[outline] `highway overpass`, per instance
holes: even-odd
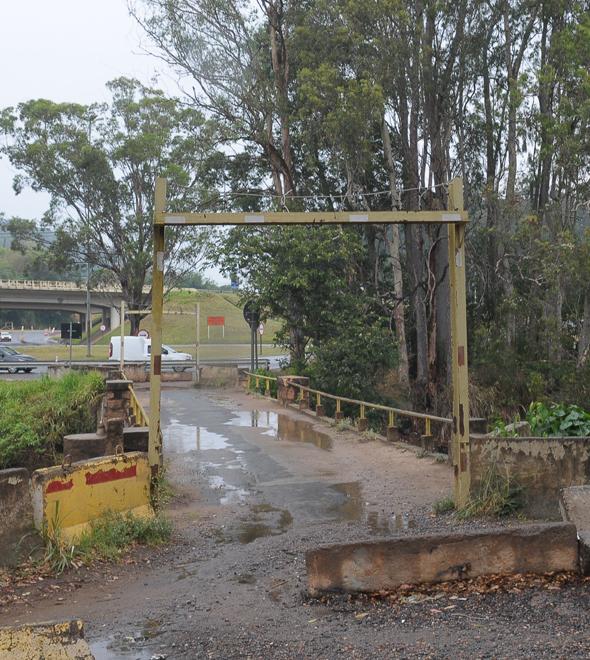
[[[12,310],[19,309],[69,312],[79,314],[81,322],[85,323],[86,305],[86,286],[75,282],[31,280],[0,279],[0,309],[7,309]],[[101,313],[105,324],[112,329],[120,326],[120,307],[122,299],[121,290],[113,286],[91,288],[91,310],[93,314]]]

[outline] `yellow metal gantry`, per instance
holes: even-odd
[[[468,498],[470,485],[469,444],[469,416],[466,305],[465,245],[465,228],[468,218],[463,202],[463,184],[461,179],[455,178],[448,185],[448,209],[443,211],[364,211],[342,212],[319,211],[301,212],[220,213],[166,212],[166,179],[157,178],[155,194],[152,305],[153,326],[151,348],[149,451],[149,461],[154,477],[162,464],[162,453],[160,429],[163,301],[164,294],[165,226],[229,225],[249,225],[253,226],[311,224],[446,224],[448,229],[452,370],[453,416],[451,449],[454,471],[454,496],[457,507],[464,505]]]

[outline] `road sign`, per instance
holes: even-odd
[[[257,328],[260,322],[260,313],[257,304],[253,301],[249,301],[245,304],[243,312],[244,318],[251,328]]]
[[[225,324],[225,320],[224,316],[208,316],[207,319],[207,325],[210,326],[224,326]]]
[[[145,338],[149,338],[149,331],[144,329],[143,329],[138,332],[138,336],[141,337]]]
[[[258,333],[261,335],[263,335],[264,331],[264,323],[262,322],[261,321],[258,327]]]
[[[61,323],[61,339],[80,339],[82,335],[82,323]],[[70,327],[71,329],[71,337],[70,334]]]
[[[106,330],[106,326],[101,324],[100,329],[101,332],[105,332]]]

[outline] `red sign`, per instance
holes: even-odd
[[[208,316],[207,319],[207,325],[210,326],[224,326],[225,324],[225,320],[224,316]]]

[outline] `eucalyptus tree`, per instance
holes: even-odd
[[[157,175],[167,176],[169,183],[169,198],[174,208],[196,207],[208,193],[200,182],[215,154],[216,135],[212,125],[201,113],[165,96],[163,92],[146,87],[135,80],[120,78],[108,84],[112,97],[111,103],[86,105],[62,103],[41,99],[28,101],[2,111],[0,122],[8,142],[1,148],[17,171],[13,184],[18,194],[27,186],[50,194],[50,205],[42,221],[56,229],[56,239],[48,248],[51,258],[64,268],[74,262],[86,262],[121,287],[127,306],[138,310],[146,308],[151,297],[143,288],[149,283],[152,261],[152,233],[154,188]],[[186,272],[193,271],[202,258],[207,244],[206,232],[193,231],[189,234],[168,230],[166,281],[171,285]],[[137,330],[141,316],[132,316],[132,330]]]

